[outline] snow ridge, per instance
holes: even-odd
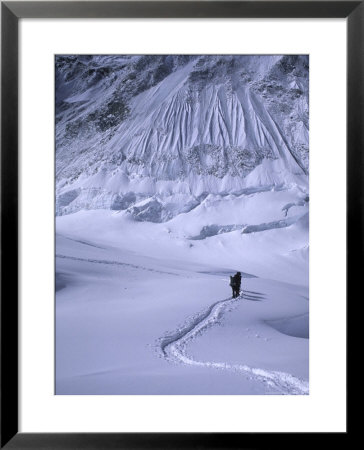
[[[175,331],[161,338],[158,343],[162,352],[163,357],[168,361],[181,363],[194,366],[199,366],[242,373],[266,384],[268,388],[273,388],[278,394],[289,395],[307,395],[309,392],[309,386],[307,382],[287,373],[279,371],[270,371],[265,369],[255,368],[242,364],[230,364],[226,362],[197,361],[188,355],[186,349],[188,344],[191,340],[195,339],[209,328],[217,324],[221,319],[225,312],[229,311],[238,301],[248,297],[245,293],[236,298],[230,298],[218,301],[202,312],[188,319],[186,323]]]

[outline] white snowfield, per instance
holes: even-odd
[[[308,236],[307,205],[290,207],[302,218],[287,226],[246,233],[240,229],[193,240],[188,237],[201,228],[223,206],[214,198],[215,207],[206,208],[191,219],[190,214],[181,215],[167,223],[133,222],[126,213],[102,210],[84,211],[57,218],[56,265],[57,278],[56,317],[56,394],[308,394]],[[228,277],[238,270],[242,272],[242,296],[232,300]],[[251,221],[257,224],[259,217],[270,222],[278,221],[277,215],[258,209],[251,213]],[[285,218],[285,207],[293,193],[278,190],[275,194],[279,198],[281,221]],[[268,197],[273,204],[272,191],[252,195]],[[234,208],[227,208],[225,220],[231,222],[228,212],[235,215]]]

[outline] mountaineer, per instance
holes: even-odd
[[[241,274],[242,273],[238,272],[233,276],[230,276],[230,285],[232,289],[232,294],[233,298],[234,298],[238,297],[240,293],[241,279]]]

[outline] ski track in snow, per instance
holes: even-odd
[[[180,327],[175,331],[159,339],[158,344],[162,352],[163,357],[169,361],[182,363],[188,365],[204,367],[242,373],[265,384],[267,388],[271,388],[280,394],[287,395],[307,395],[309,392],[309,386],[307,381],[299,379],[288,373],[257,368],[254,368],[244,364],[232,364],[225,362],[220,362],[198,361],[188,356],[186,349],[189,342],[196,338],[202,333],[219,322],[225,312],[231,310],[235,303],[243,298],[250,299],[249,295],[243,294],[236,299],[230,298],[218,301],[202,312],[195,315],[189,318],[184,325]]]
[[[172,275],[176,276],[180,276],[179,274],[171,272],[154,269],[149,268],[132,264],[119,261],[108,260],[90,259],[71,256],[64,255],[60,254],[56,254],[56,258],[70,259],[71,260],[86,262],[98,264],[114,265],[121,266],[125,266],[133,268],[157,273]]]
[[[242,299],[259,301],[265,297],[260,293],[256,292],[245,291],[242,295],[234,299],[230,298],[218,301],[205,310],[190,317],[185,324],[172,333],[159,339],[158,344],[162,352],[163,357],[169,361],[178,362],[189,365],[205,367],[243,373],[266,384],[267,387],[272,388],[281,394],[301,395],[308,394],[309,388],[307,382],[284,372],[255,368],[245,365],[222,362],[197,361],[187,355],[186,348],[189,342],[197,337],[209,328],[219,323],[225,312],[230,311],[237,301]],[[57,258],[69,259],[79,261],[101,264],[127,266],[132,268],[178,276],[176,273],[157,270],[118,261],[91,259],[82,258],[57,254]]]

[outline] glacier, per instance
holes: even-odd
[[[154,206],[150,215],[155,214],[163,221],[172,217],[167,205],[195,201],[205,193],[226,195],[241,192],[245,189],[294,185],[307,186],[308,162],[308,59],[304,56],[239,56],[133,57],[127,58],[106,56],[90,57],[58,56],[56,68],[56,212],[60,215],[84,209],[125,209],[149,198]],[[155,213],[155,209],[167,210],[166,214]],[[130,203],[131,193],[135,194],[134,201]]]

